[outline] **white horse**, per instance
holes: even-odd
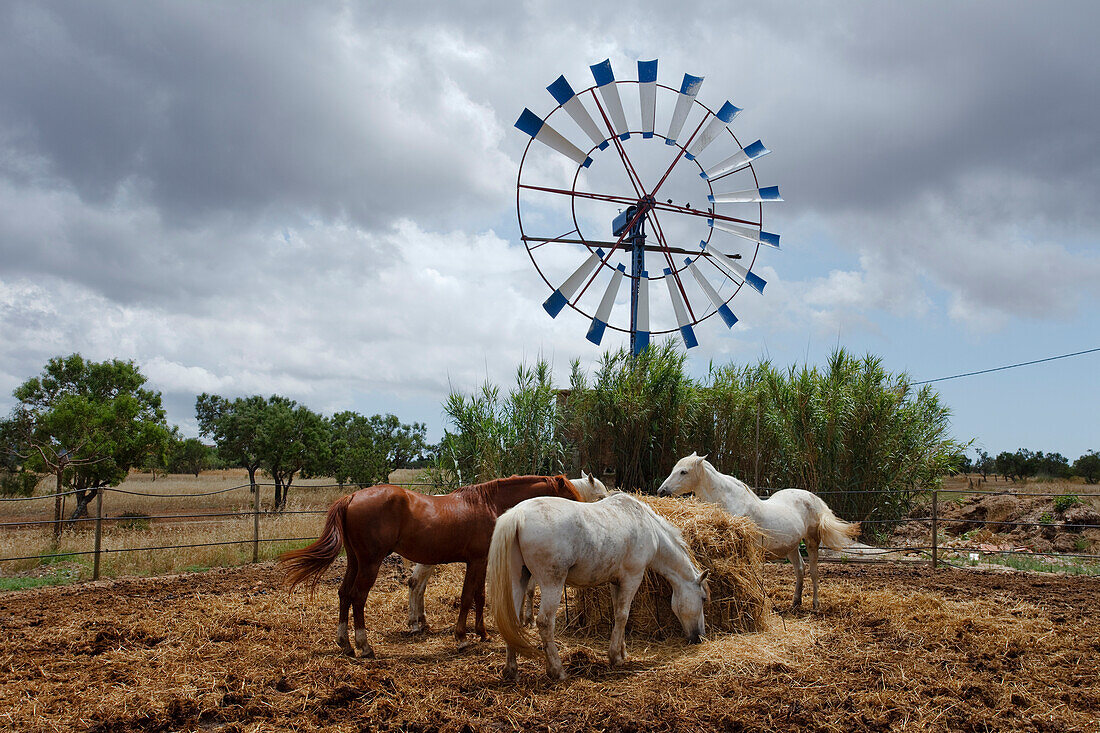
[[[428,581],[438,566],[417,564],[412,567],[412,571],[408,581],[409,591],[409,607],[408,626],[410,633],[429,632],[425,611],[425,594]],[[602,481],[582,471],[581,478],[569,480],[585,502],[595,502],[608,496],[608,492]],[[525,624],[533,624],[533,609],[535,585],[533,580],[528,587],[522,612]]]
[[[794,568],[796,576],[793,607],[801,606],[805,567],[799,549],[800,540],[805,540],[813,592],[813,608],[818,610],[818,545],[839,549],[854,544],[859,532],[859,524],[839,520],[822,499],[809,491],[792,488],[780,490],[763,501],[746,484],[734,477],[721,473],[702,456],[693,453],[677,462],[671,473],[658,490],[658,496],[677,496],[692,492],[703,500],[721,506],[731,514],[749,518],[759,527],[763,535],[765,553],[774,558],[786,557]]]
[[[691,643],[701,643],[705,629],[703,606],[710,599],[705,572],[698,573],[679,530],[638,499],[626,494],[616,494],[595,504],[583,504],[544,497],[523,501],[498,518],[490,547],[487,571],[487,592],[496,625],[507,646],[507,661],[502,675],[507,679],[517,676],[517,653],[537,658],[539,652],[516,614],[528,583],[533,578],[543,591],[537,621],[549,674],[560,680],[566,677],[554,638],[555,617],[565,585],[592,586],[610,583],[615,614],[608,655],[613,667],[627,660],[624,635],[631,603],[648,567],[664,576],[672,587],[672,607]]]

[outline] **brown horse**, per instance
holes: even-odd
[[[329,509],[322,536],[308,547],[283,554],[279,559],[291,589],[306,580],[313,590],[326,568],[337,558],[342,546],[347,552],[347,569],[339,590],[340,614],[336,640],[345,655],[355,656],[348,638],[348,607],[354,613],[355,641],[362,657],[374,657],[365,628],[364,605],[384,558],[393,551],[412,561],[432,565],[465,561],[467,566],[461,598],[461,608],[454,632],[460,648],[466,645],[466,620],[472,602],[475,608],[475,630],[483,640],[487,638],[483,619],[486,561],[496,517],[523,500],[539,496],[554,496],[580,501],[581,497],[565,476],[515,476],[461,488],[444,496],[429,496],[386,484],[362,489],[335,501]]]

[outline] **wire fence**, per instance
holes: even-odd
[[[1084,551],[1093,547],[1085,532],[1100,530],[1100,513],[1083,500],[1100,498],[1100,493],[1019,491],[970,488],[939,489],[919,494],[928,501],[927,512],[907,517],[868,517],[861,520],[880,541],[822,558],[826,562],[923,563],[935,568],[942,565],[958,567],[997,564],[1040,571],[1043,557],[1050,570],[1100,575],[1100,555]],[[96,490],[93,514],[70,519],[6,519],[0,522],[0,534],[51,527],[54,543],[50,552],[23,552],[0,557],[0,576],[6,563],[36,561],[44,563],[67,558],[92,557],[92,580],[99,579],[103,556],[216,547],[251,547],[251,563],[260,560],[260,546],[313,540],[317,536],[263,534],[260,518],[281,519],[296,516],[324,516],[327,509],[284,509],[278,512],[261,507],[261,493],[275,484],[255,483],[208,491],[160,493],[108,487]],[[249,537],[242,539],[218,539],[207,542],[155,543],[136,546],[104,546],[104,526],[138,525],[147,530],[184,524],[222,525],[252,519]],[[170,500],[203,498],[250,490],[253,504],[249,510],[199,510],[160,514],[108,513],[107,495],[125,495]],[[991,496],[1060,501],[1071,507],[1082,506],[1075,518],[1063,511],[1044,512],[1038,519],[993,519],[982,516],[957,516],[957,512],[945,511],[944,499],[956,504],[966,498]],[[94,530],[90,546],[63,552],[56,547],[59,536],[77,534],[90,525]],[[0,510],[17,502],[42,502],[76,495],[76,490],[28,497],[0,497]],[[396,484],[428,493],[437,493],[441,487],[422,482],[404,482]],[[322,484],[303,487],[312,490],[354,490],[354,485]],[[829,502],[832,495],[879,493],[874,491],[822,492],[822,498]],[[1059,538],[1063,548],[1049,547],[1050,541],[1037,542],[1035,535]],[[972,541],[976,530],[986,530],[986,541]],[[906,526],[903,542],[895,530]],[[1010,537],[1015,530],[1023,530],[1023,536]],[[1075,542],[1072,551],[1065,545],[1067,541]]]

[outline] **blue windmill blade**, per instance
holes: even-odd
[[[625,268],[624,264],[619,264],[608,285],[595,315],[592,320],[586,338],[591,342],[597,345],[601,343],[617,294],[624,276]]]
[[[634,344],[634,355],[640,354],[648,345],[650,340],[649,295],[649,271],[643,270],[638,281],[638,287],[635,317]]]
[[[779,249],[780,235],[754,228],[729,223],[724,221],[712,219],[707,219],[708,226],[709,226],[745,239],[777,249]]]
[[[580,165],[587,167],[591,165],[592,159],[530,110],[526,108],[514,126],[538,141],[559,152]]]
[[[724,254],[706,241],[701,241],[701,248],[709,254],[712,261],[724,271],[733,279],[747,284],[759,293],[763,293],[766,282],[763,278],[747,269],[736,260]]]
[[[645,140],[654,136],[655,116],[656,85],[657,81],[657,59],[650,61],[638,61],[640,111],[641,113],[641,125],[642,135]]]
[[[599,92],[604,101],[612,122],[615,134],[622,140],[627,140],[630,136],[624,110],[609,59],[590,67]]]
[[[597,250],[589,256],[543,304],[544,308],[554,319],[562,309],[572,298],[581,285],[595,270],[599,265],[604,255],[602,248]]]
[[[700,173],[700,178],[711,179],[742,169],[757,159],[771,152],[763,145],[762,141],[759,140],[742,149],[720,162]]]
[[[674,145],[680,134],[689,112],[705,77],[696,77],[685,73],[666,137],[666,144]]]
[[[665,267],[664,272],[666,281],[679,329],[686,348],[690,349],[698,346],[698,342],[693,331],[683,298],[677,286],[671,269]]]
[[[714,288],[699,269],[691,258],[686,258],[685,263],[701,289],[705,293],[728,328],[732,328],[737,323],[738,319],[732,312],[728,306],[718,294]]]
[[[708,195],[708,200],[713,203],[749,203],[773,201],[784,201],[780,196],[778,186],[772,186],[758,189],[750,189],[718,194]]]
[[[742,110],[727,101],[706,126],[693,140],[685,155],[688,160],[693,160],[723,131]]]
[[[603,134],[591,117],[589,113],[563,75],[546,88],[564,110],[601,150],[607,148],[608,144],[604,138]]]

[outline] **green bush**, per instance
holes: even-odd
[[[1053,498],[1053,506],[1056,512],[1063,512],[1073,506],[1081,503],[1080,499],[1075,495],[1064,495]]]
[[[25,471],[7,472],[0,473],[0,495],[13,497],[18,496],[28,497],[32,495],[36,487],[40,477],[34,473]]]

